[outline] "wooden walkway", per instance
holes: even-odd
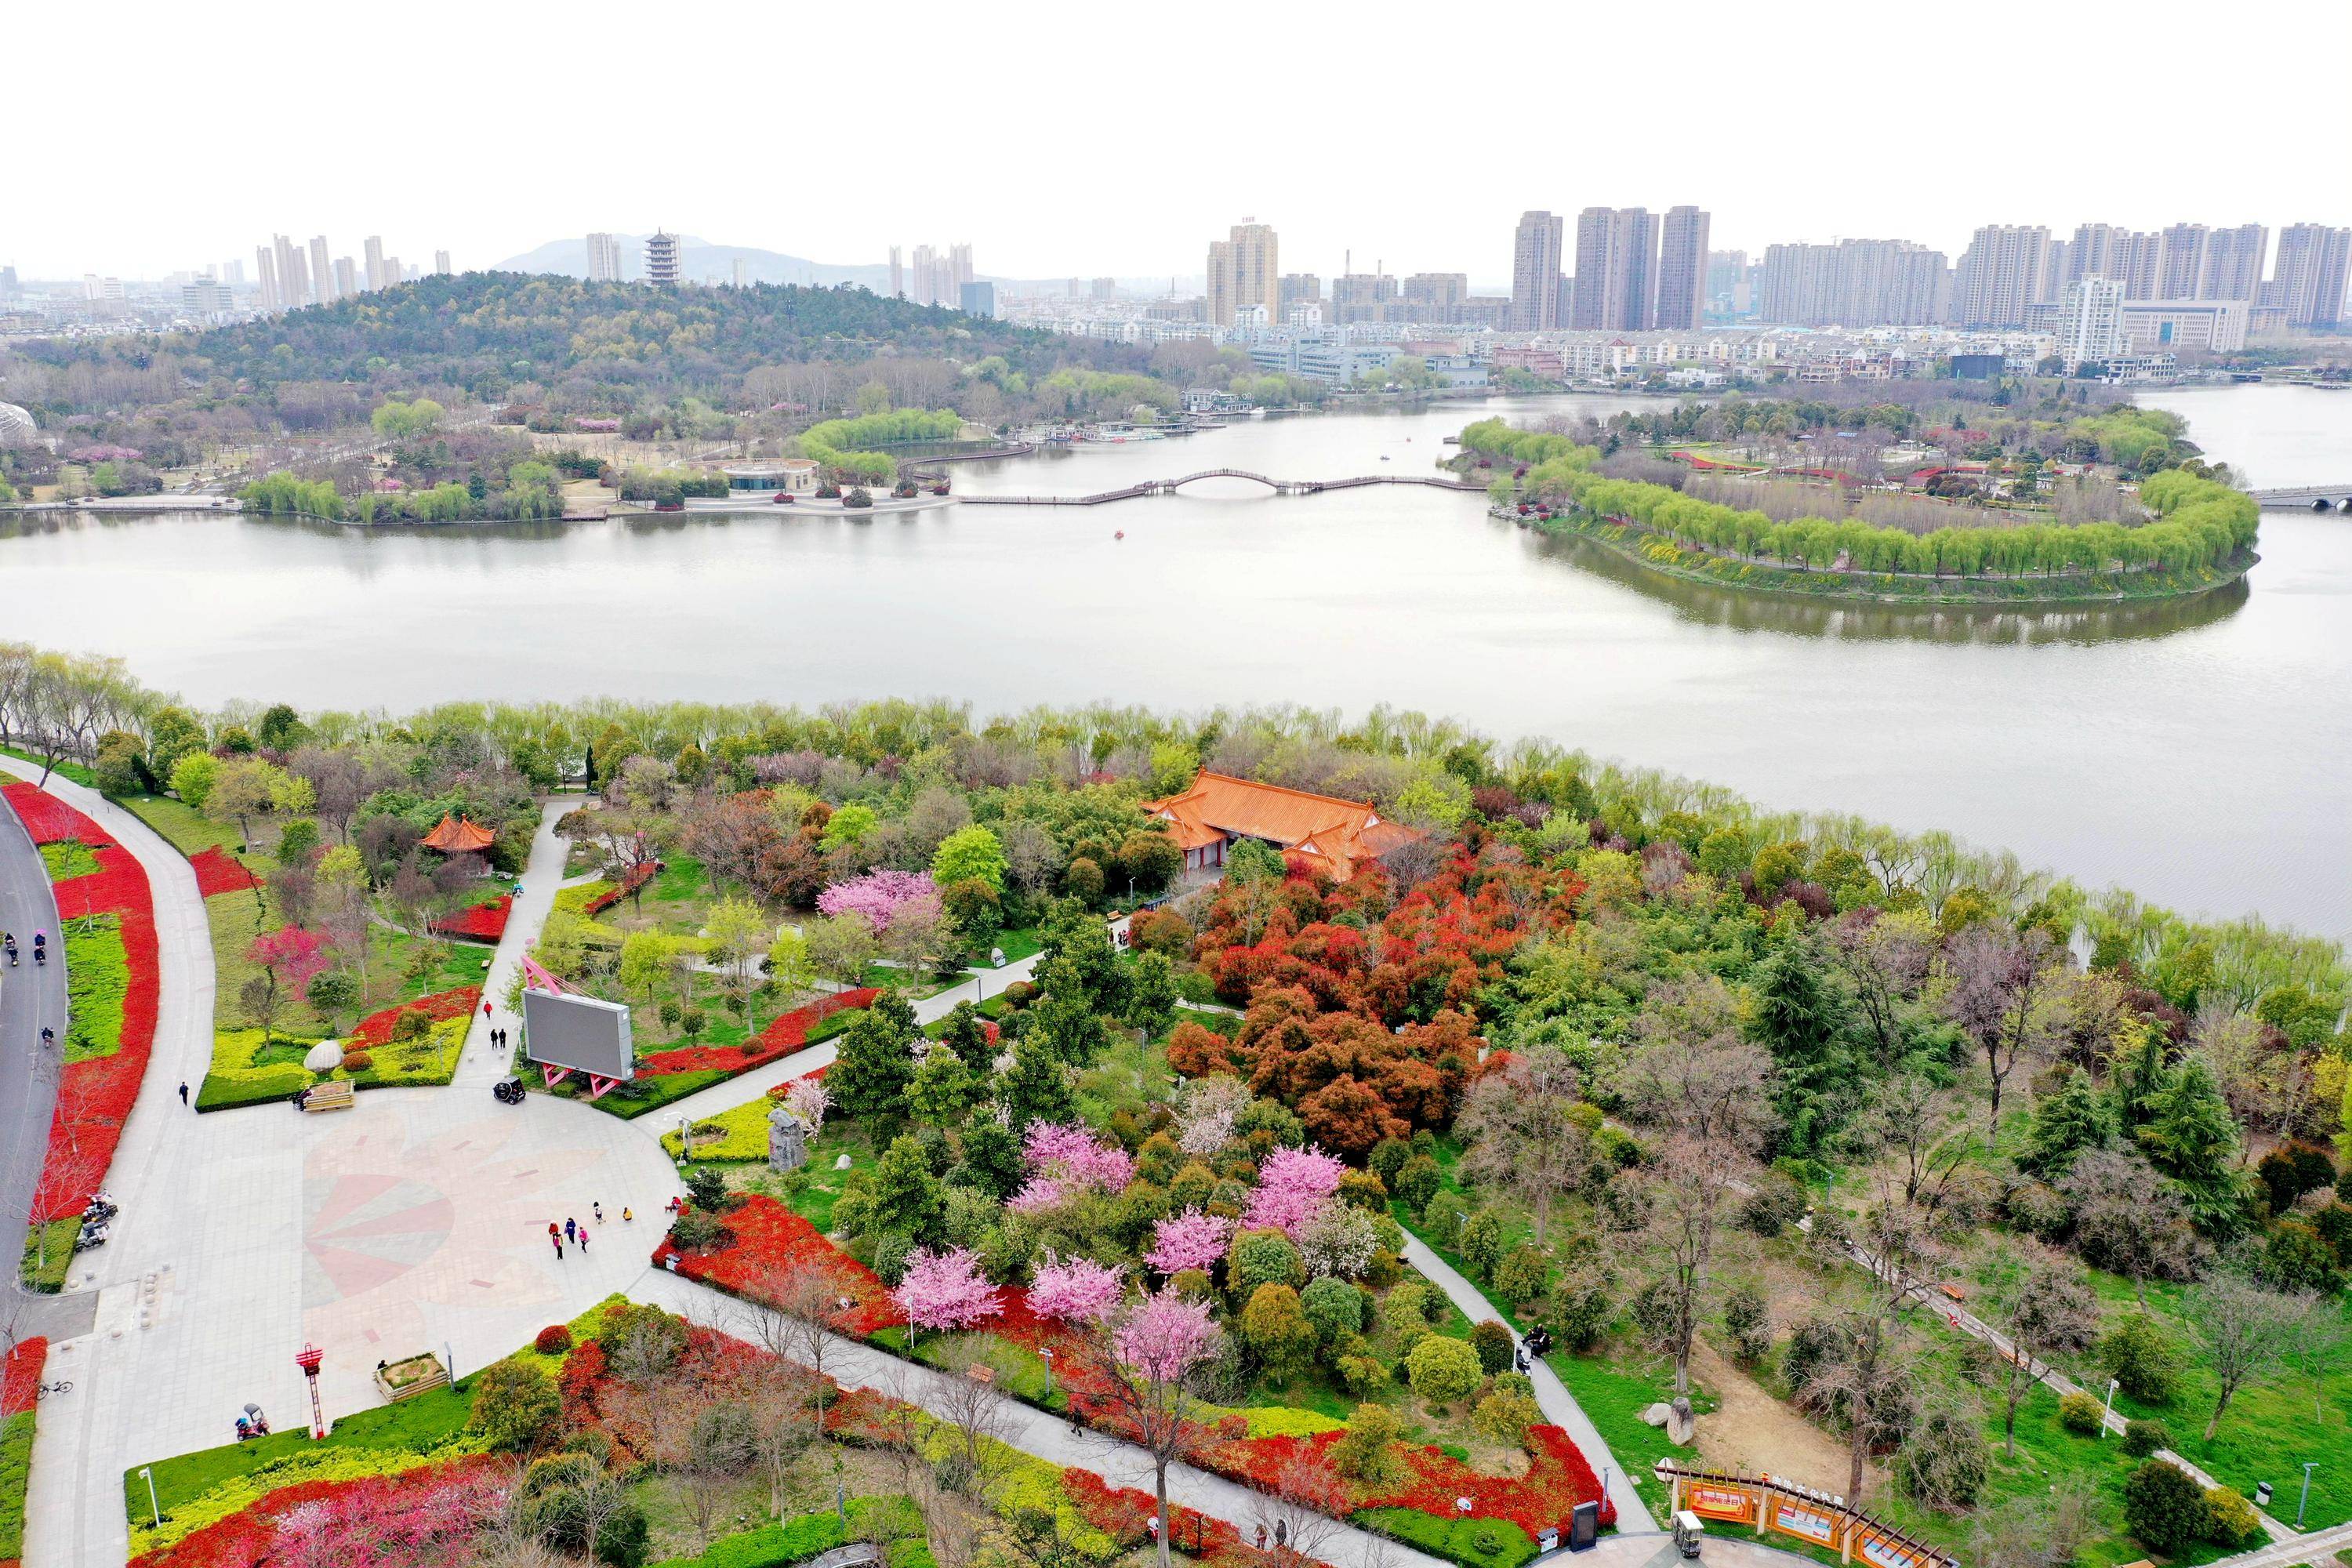
[[[1249,471],[1223,468],[1197,472],[1176,479],[1150,480],[1116,489],[1083,495],[966,495],[958,499],[965,505],[1092,506],[1172,491],[1200,479],[1237,479],[1263,484],[1277,494],[1311,494],[1373,485],[1418,485],[1458,491],[1484,493],[1487,486],[1476,481],[1435,476],[1368,475],[1325,480],[1283,480]]]

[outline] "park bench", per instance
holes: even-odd
[[[297,1102],[301,1110],[307,1112],[321,1112],[352,1108],[355,1101],[354,1085],[349,1079],[337,1079],[315,1085],[301,1092]]]

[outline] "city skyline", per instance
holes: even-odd
[[[1762,27],[1743,12],[1702,8],[1698,38],[1738,33],[1738,47],[1700,48],[1675,65],[1673,109],[1644,132],[1642,175],[1574,176],[1507,152],[1481,159],[1414,117],[1371,118],[1350,131],[1349,156],[1239,161],[1184,157],[1154,165],[1148,200],[1118,225],[1102,225],[1084,196],[1006,203],[989,183],[898,178],[867,202],[788,205],[812,218],[774,217],[742,201],[739,171],[624,138],[598,155],[599,205],[613,212],[658,208],[667,228],[840,262],[878,260],[908,232],[951,233],[972,243],[1001,276],[1154,276],[1244,212],[1276,222],[1291,254],[1331,273],[1342,250],[1385,258],[1392,273],[1466,269],[1482,283],[1508,277],[1502,244],[1521,211],[1679,200],[1709,211],[1717,248],[1857,236],[1902,237],[1958,257],[1971,237],[1970,208],[2000,207],[2003,221],[2070,231],[2086,206],[2133,230],[2160,230],[2207,188],[2273,225],[2352,223],[2352,206],[2315,155],[2341,139],[2325,94],[2278,94],[2263,100],[2265,153],[2214,166],[2208,117],[2151,113],[2135,125],[2135,156],[2102,163],[2095,190],[2051,145],[2053,100],[2032,73],[1995,73],[1969,86],[1967,168],[2001,174],[1920,179],[1918,136],[1851,136],[1848,101],[1776,94],[1769,139],[1838,146],[1838,179],[1761,176],[1723,132],[1761,84],[1849,76],[1895,93],[1906,63],[1885,58],[1861,7],[1830,5],[1804,30]],[[567,181],[515,181],[474,160],[468,87],[440,68],[435,40],[444,26],[461,26],[478,48],[532,59],[549,79],[604,69],[609,41],[596,26],[546,30],[527,16],[423,3],[399,27],[367,30],[372,70],[402,85],[408,163],[450,172],[396,186],[339,178],[334,144],[290,138],[269,148],[270,177],[222,189],[164,183],[135,208],[91,203],[70,222],[19,221],[0,248],[24,279],[104,274],[161,278],[200,258],[238,256],[278,226],[276,191],[303,191],[302,235],[383,233],[416,256],[441,247],[477,268],[594,222]],[[926,36],[971,71],[1048,84],[1097,69],[1103,42],[1053,25],[1007,28],[978,15],[926,7]],[[2053,58],[2096,56],[2118,79],[2175,80],[2179,65],[2160,28],[2116,26],[2116,13],[1990,5],[1977,20],[1991,35],[2014,23]],[[238,8],[238,28],[175,33],[179,66],[194,77],[286,70],[340,40],[310,10],[261,3]],[[1656,39],[1632,17],[1564,16],[1507,5],[1492,19],[1520,55],[1664,59]],[[1197,86],[1205,119],[1246,115],[1259,142],[1325,147],[1328,131],[1308,100],[1265,99],[1246,73],[1203,73]],[[88,131],[79,154],[101,166],[133,167],[180,134],[163,105],[131,101]],[[2352,13],[2259,3],[2232,17],[2238,36],[2293,33],[2309,58],[2352,51]],[[926,115],[909,113],[860,125],[860,156],[910,176],[939,163]],[[710,47],[699,29],[652,30],[631,40],[633,62],[655,79],[685,79]],[[78,119],[72,74],[43,72],[19,85],[24,115],[36,124]],[[754,134],[765,106],[721,98],[699,109],[698,133],[723,146]],[[70,58],[82,45],[63,13],[35,12],[20,24],[26,58]],[[1411,68],[1389,40],[1333,37],[1333,69],[1385,74]],[[865,43],[853,19],[818,16],[794,21],[813,54],[854,58]],[[1008,126],[983,134],[982,155],[1010,164],[1027,157],[1028,132]],[[760,31],[762,14],[723,8],[711,26]],[[1233,9],[1244,31],[1265,18]]]

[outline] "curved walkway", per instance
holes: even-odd
[[[1617,1508],[1621,1530],[1632,1531],[1649,1526],[1654,1519],[1635,1480],[1617,1461],[1589,1418],[1549,1366],[1540,1358],[1530,1357],[1530,1377],[1545,1419],[1561,1427],[1596,1468],[1606,1467],[1605,1489]],[[1444,1291],[1450,1301],[1474,1321],[1489,1319],[1507,1324],[1504,1317],[1478,1289],[1419,1237],[1407,1233],[1403,1258]],[[1511,1333],[1516,1346],[1520,1337],[1515,1330]]]
[[[47,1026],[64,1039],[68,999],[59,923],[45,861],[13,810],[0,803],[0,929],[17,934],[21,951],[29,949],[35,931],[46,931],[59,948],[49,964],[36,966],[27,950],[13,970],[0,959],[0,1265],[9,1271],[8,1289],[16,1289],[16,1261],[23,1252],[31,1205],[46,1156],[63,1052],[45,1053],[38,1043],[39,1030]],[[24,1333],[45,1332],[53,1313],[47,1298],[33,1297],[26,1301],[19,1319]]]

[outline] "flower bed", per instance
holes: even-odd
[[[37,1336],[21,1341],[13,1348],[0,1370],[0,1568],[12,1568],[20,1560],[36,1418],[37,1388],[45,1365],[47,1339]]]
[[[200,895],[207,899],[225,893],[251,889],[260,885],[259,879],[239,860],[216,846],[203,849],[188,858],[195,874]]]
[[[457,912],[433,921],[430,929],[436,933],[466,940],[495,943],[502,938],[510,914],[512,895],[500,895],[494,899],[469,906]]]
[[[371,1064],[356,1070],[336,1068],[328,1077],[351,1079],[358,1088],[440,1085],[451,1079],[480,989],[466,985],[387,1006],[360,1020],[341,1041],[347,1054],[366,1052]],[[283,1099],[317,1080],[299,1059],[316,1037],[278,1035],[266,1041],[260,1029],[216,1030],[213,1063],[197,1095],[195,1110],[208,1111]],[[393,1037],[402,1015],[411,1009],[421,1010],[429,1025],[425,1033],[402,1041]]]
[[[646,1055],[639,1062],[640,1077],[656,1077],[688,1071],[716,1071],[731,1076],[776,1059],[846,1029],[850,1021],[844,1015],[871,1005],[880,993],[869,987],[837,993],[780,1016],[756,1036],[739,1046],[676,1047]]]
[[[405,1544],[419,1547],[469,1537],[477,1516],[465,1500],[488,1494],[509,1467],[501,1456],[470,1454],[440,1460],[427,1458],[407,1469],[326,1476],[285,1484],[245,1500],[232,1488],[225,1500],[239,1504],[231,1512],[131,1559],[131,1568],[236,1568],[269,1561],[272,1550],[289,1545],[289,1534],[317,1538],[349,1521],[364,1520]],[[339,1464],[310,1468],[344,1468],[392,1456],[351,1454]],[[331,1450],[320,1458],[333,1460]]]
[[[592,919],[646,885],[664,868],[661,862],[654,861],[643,864],[632,869],[618,882],[603,886],[580,905],[580,913]]]
[[[842,1294],[852,1297],[857,1305],[845,1328],[860,1338],[905,1321],[887,1291],[869,1269],[841,1253],[808,1221],[779,1201],[761,1194],[748,1194],[721,1218],[735,1238],[728,1247],[707,1254],[680,1253],[665,1236],[652,1253],[652,1264],[751,1301],[766,1303],[760,1289],[772,1269],[808,1260],[825,1268],[836,1280]]]
[[[68,1062],[62,1070],[48,1142],[48,1156],[30,1216],[35,1225],[79,1214],[91,1192],[102,1185],[124,1122],[139,1092],[152,1047],[161,983],[150,886],[136,858],[79,810],[26,783],[12,783],[0,789],[37,844],[77,840],[92,849],[100,869],[55,885],[54,891],[61,921],[104,914],[114,916],[122,954],[121,1016],[112,1051]]]

